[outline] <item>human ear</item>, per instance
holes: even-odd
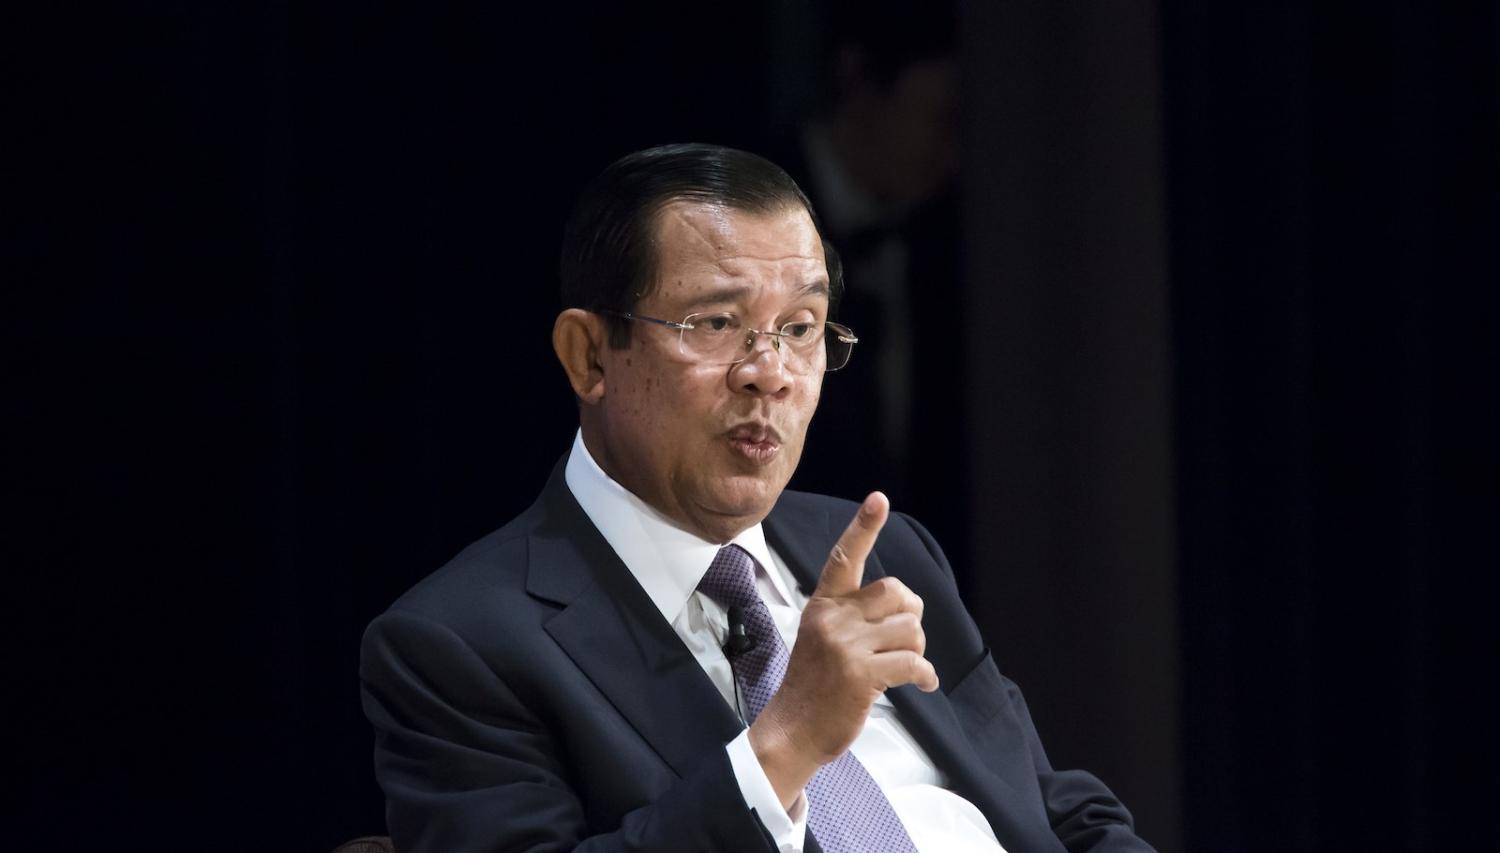
[[[577,397],[583,404],[595,404],[603,398],[605,385],[601,356],[605,341],[606,329],[598,314],[571,307],[561,312],[556,319],[552,335],[553,348]]]

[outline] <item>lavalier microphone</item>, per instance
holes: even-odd
[[[727,658],[732,661],[755,648],[757,644],[756,639],[748,634],[743,619],[743,607],[733,606],[728,609],[728,629],[726,641],[722,649]]]

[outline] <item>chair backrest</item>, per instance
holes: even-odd
[[[390,838],[382,836],[366,836],[348,841],[334,849],[333,853],[394,853],[394,849]]]

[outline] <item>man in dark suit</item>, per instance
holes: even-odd
[[[799,188],[774,164],[742,152],[695,144],[630,154],[607,169],[581,199],[565,235],[561,274],[566,308],[554,323],[553,346],[580,404],[580,433],[533,507],[419,584],[370,626],[360,667],[366,712],[376,729],[376,772],[387,797],[390,829],[400,851],[542,850],[1145,851],[1124,808],[1094,776],[1050,767],[1017,687],[1000,675],[958,598],[944,554],[924,529],[873,493],[860,504],[786,491],[826,373],[848,362],[855,333],[828,320],[841,288],[840,271]]]

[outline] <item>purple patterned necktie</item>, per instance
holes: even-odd
[[[809,827],[825,853],[872,853],[877,850],[916,853],[915,847],[881,789],[852,752],[847,751],[818,770],[805,788],[809,803]],[[725,608],[740,608],[747,635],[755,640],[754,647],[731,660],[735,676],[747,708],[747,722],[753,722],[769,701],[786,675],[789,653],[755,585],[753,558],[736,544],[721,548],[697,588]]]

